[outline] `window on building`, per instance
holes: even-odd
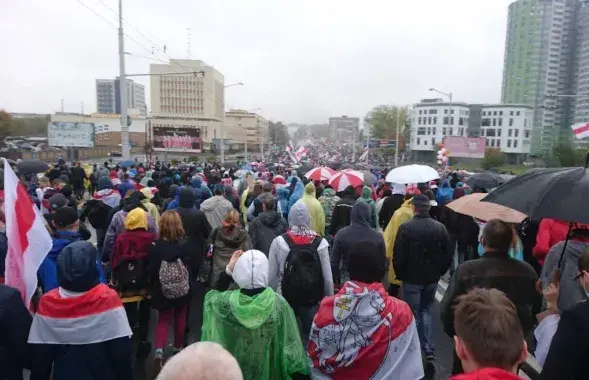
[[[527,125],[527,119],[524,119],[524,127],[528,126]]]
[[[511,140],[507,140],[507,147],[510,148],[511,148]]]
[[[453,135],[453,129],[451,126],[449,129],[449,135]]]
[[[482,116],[486,116],[486,111],[482,111]]]
[[[435,144],[435,138],[431,138],[431,145],[434,146]]]
[[[490,145],[491,147],[495,147],[495,140],[493,139],[490,140]]]
[[[443,133],[441,134],[446,135],[447,131],[447,128],[445,127],[443,127]]]
[[[503,116],[503,111],[499,111],[499,115],[502,116]]]
[[[498,120],[498,126],[500,126],[501,128],[502,124],[502,120],[504,119],[500,118]]]
[[[495,116],[497,116],[497,111],[494,111],[493,114]]]
[[[444,114],[448,114],[448,110],[446,108],[444,111]]]
[[[448,125],[448,118],[446,115],[443,119],[443,123],[444,125]]]
[[[428,141],[426,140],[424,140],[424,145],[427,146],[428,145]]]
[[[492,126],[496,126],[497,124],[497,120],[498,119],[494,118],[492,120]]]
[[[499,129],[497,131],[497,136],[500,137],[501,137],[501,131],[503,130]]]
[[[516,116],[520,116],[520,111],[517,111],[516,114]]]
[[[426,128],[424,127],[418,127],[417,130],[417,135],[425,135],[426,133]]]
[[[428,117],[428,124],[431,125],[432,123],[432,117]]]
[[[451,117],[450,123],[452,124],[450,125],[454,125],[455,121],[454,117]]]
[[[491,120],[490,118],[483,118],[481,121],[481,126],[490,126]]]
[[[418,117],[418,125],[421,125],[421,117]]]
[[[524,132],[524,136],[525,138],[529,138],[530,136],[530,130],[525,130]]]
[[[517,148],[518,144],[518,140],[514,140],[513,145],[514,148]]]
[[[517,129],[515,129],[514,132],[514,137],[516,137],[517,138],[519,134],[519,130]]]
[[[422,113],[422,110],[419,110],[419,115],[423,114]]]
[[[451,110],[451,114],[454,114],[454,110]]]
[[[509,129],[508,132],[508,137],[512,137],[512,129]]]
[[[432,130],[433,134],[436,135],[436,127],[433,127]]]
[[[431,133],[431,127],[428,127],[427,130],[427,134],[430,135]]]
[[[481,129],[480,136],[483,137],[485,136],[485,129]]]
[[[436,124],[437,124],[437,117],[433,117],[433,123]]]
[[[420,138],[417,138],[416,140],[416,144],[419,145],[420,145]]]
[[[491,137],[495,137],[496,135],[496,130],[491,128],[488,128],[486,132],[486,136]]]
[[[510,118],[509,121],[509,125],[510,127],[513,126],[513,120],[514,122],[513,118]]]
[[[464,125],[464,121],[463,117],[460,117],[459,120],[459,125]]]
[[[510,111],[510,116],[513,116],[514,114],[514,112],[512,111]]]

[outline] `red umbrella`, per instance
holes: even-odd
[[[336,173],[330,180],[329,183],[336,192],[341,192],[350,185],[354,187],[360,186],[364,186],[364,177],[363,173],[353,170],[348,170]]]
[[[286,185],[287,183],[286,179],[281,175],[277,175],[273,177],[272,182],[275,184]]]
[[[328,167],[318,167],[311,170],[305,174],[305,177],[311,180],[317,181],[330,180],[336,172],[336,171]]]

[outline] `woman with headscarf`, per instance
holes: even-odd
[[[211,240],[213,247],[213,266],[211,276],[211,287],[217,289],[220,275],[225,269],[234,251],[239,250],[247,250],[252,248],[252,244],[248,232],[241,226],[239,213],[232,209],[227,214],[223,222],[221,227],[215,228],[211,233]]]
[[[330,264],[329,247],[327,240],[318,235],[311,227],[311,220],[306,206],[303,202],[298,202],[291,208],[288,219],[289,227],[286,233],[275,238],[270,246],[269,259],[270,264],[269,269],[269,285],[279,293],[282,294],[282,282],[287,258],[291,250],[291,245],[316,245],[317,253],[319,257],[323,282],[323,296],[333,295],[334,290],[332,273]],[[318,303],[314,305],[292,305],[296,315],[300,318],[302,326],[302,335],[308,338],[313,318],[318,308]]]
[[[225,291],[214,290],[207,293],[204,303],[204,317],[201,340],[219,343],[233,355],[239,363],[245,379],[267,380],[278,379],[290,379],[307,376],[309,372],[306,354],[299,334],[297,322],[294,313],[283,297],[279,296],[268,285],[268,260],[262,252],[255,250],[234,252],[226,267],[222,270],[220,287],[225,290],[233,280],[240,289]]]
[[[131,338],[132,332],[119,296],[116,292],[100,282],[96,263],[97,251],[91,243],[81,241],[72,243],[63,249],[57,260],[57,275],[59,287],[45,294],[41,298],[30,329],[28,341],[31,351],[31,379],[52,379],[57,380],[80,379],[104,379],[115,380],[132,379],[132,349]]]

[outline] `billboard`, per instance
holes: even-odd
[[[202,140],[200,137],[200,128],[190,128],[182,127],[178,128],[170,127],[153,127],[152,136],[153,150],[156,151],[179,152],[202,153]]]
[[[449,152],[448,157],[484,158],[486,147],[486,139],[483,137],[473,137],[451,136],[445,136],[443,142],[445,147]]]
[[[94,147],[94,137],[95,127],[94,123],[78,122],[63,122],[53,121],[48,123],[48,145],[56,147]]]

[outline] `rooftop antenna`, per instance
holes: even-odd
[[[191,47],[192,37],[191,28],[187,28],[187,59],[191,59],[191,54],[192,52]]]

